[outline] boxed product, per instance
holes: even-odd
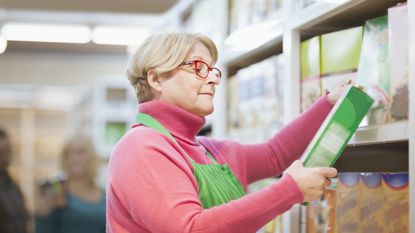
[[[390,75],[391,79],[390,82],[391,106],[391,116],[393,121],[406,119],[408,118],[409,98],[408,86],[409,68],[409,38],[408,31],[409,27],[408,10],[407,4],[405,3],[388,9],[389,26],[389,51]]]
[[[381,124],[389,121],[390,95],[389,91],[390,87],[389,51],[388,34],[388,20],[387,16],[381,17],[369,20],[365,22],[363,41],[356,82],[358,86],[363,86],[365,90],[375,101],[371,110],[368,116],[368,120],[369,124]]]
[[[308,109],[322,94],[320,75],[321,75],[320,50],[320,36],[316,36],[301,43],[300,54],[301,80],[301,110],[302,112]]]
[[[229,6],[230,10],[229,15],[229,32],[231,33],[235,31],[240,28],[246,27],[246,26],[250,25],[252,18],[252,8],[251,4],[252,4],[251,0],[231,0]]]
[[[343,82],[348,82],[349,80],[356,81],[356,73],[360,57],[363,33],[363,27],[356,27],[348,29],[325,34],[321,36],[321,56],[322,86],[322,90],[332,90]],[[342,44],[338,44],[340,40]]]
[[[383,232],[383,225],[384,221],[383,216],[383,199],[382,174],[378,173],[366,173],[361,175],[361,179],[360,202],[360,224],[362,232]]]
[[[360,204],[359,200],[360,196],[360,173],[339,173],[338,178],[338,182],[336,192],[335,225],[335,232],[344,233],[364,233],[360,227]]]
[[[229,120],[229,131],[231,138],[241,142],[262,142],[268,139],[280,129],[284,123],[283,116],[283,91],[284,87],[283,68],[283,55],[277,55],[238,71],[235,77],[231,80],[229,93],[231,97],[229,104],[230,111]]]
[[[349,141],[373,103],[373,99],[369,97],[366,93],[353,86],[349,86],[344,92],[330,112],[303,154],[304,166],[309,167],[325,167],[334,165],[334,164],[343,151]]]
[[[322,197],[317,201],[310,203],[307,207],[307,233],[335,233],[335,218],[336,196],[336,192],[334,188],[332,189],[328,189],[324,190]]]
[[[395,174],[384,174],[383,177],[384,182],[383,183],[384,201],[383,205],[384,213],[383,219],[384,225],[384,232],[407,233],[409,229],[408,227],[409,215],[409,204],[408,200],[409,196],[409,190],[408,188],[409,184],[409,180],[408,173],[397,173]]]

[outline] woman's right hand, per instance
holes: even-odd
[[[300,160],[296,160],[285,172],[285,173],[290,175],[294,180],[301,191],[304,198],[303,202],[309,202],[320,199],[323,193],[324,189],[330,186],[332,181],[329,179],[337,176],[337,169],[329,167],[311,168],[305,168]]]

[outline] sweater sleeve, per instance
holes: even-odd
[[[232,168],[244,186],[258,180],[275,176],[281,174],[294,160],[299,159],[306,148],[332,108],[333,107],[330,103],[326,95],[322,97],[313,105],[309,109],[283,128],[269,140],[265,143],[257,144],[247,144],[243,145],[230,141],[209,140],[211,145],[223,156],[226,161]]]
[[[168,233],[199,232],[209,233],[216,232],[254,232],[260,228],[276,216],[290,209],[293,204],[301,202],[303,197],[291,176],[287,175],[272,185],[262,190],[225,204],[208,209],[203,209],[198,196],[198,188],[191,167],[175,144],[171,142],[163,135],[158,134],[142,127],[124,137],[117,146],[111,158],[109,169],[109,181],[107,195],[108,210],[107,217],[107,232],[164,232]]]

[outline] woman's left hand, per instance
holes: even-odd
[[[349,82],[344,82],[337,86],[333,91],[328,94],[328,99],[331,104],[334,105],[345,90],[349,85],[354,85],[354,82],[351,80],[347,81]]]

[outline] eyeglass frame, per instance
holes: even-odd
[[[204,79],[206,79],[209,75],[211,71],[215,69],[216,70],[219,72],[219,77],[217,78],[221,79],[222,77],[222,73],[218,68],[214,67],[212,67],[202,60],[197,59],[193,59],[195,60],[184,61],[178,65],[180,66],[189,65],[193,65],[193,69],[196,75],[201,78]],[[204,64],[208,67],[208,72],[205,78],[198,73],[196,65],[197,63],[197,62],[200,62]]]

